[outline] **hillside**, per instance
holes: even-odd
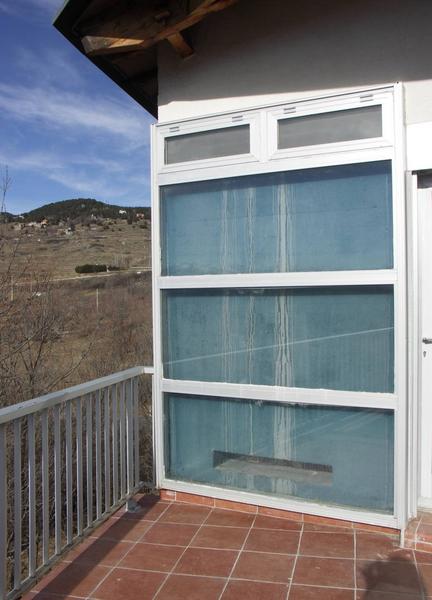
[[[66,221],[80,219],[86,219],[92,216],[96,218],[107,219],[126,218],[130,217],[133,218],[138,214],[144,214],[146,219],[150,219],[150,207],[126,207],[112,204],[108,204],[94,199],[84,198],[79,198],[75,199],[65,200],[44,205],[31,211],[22,214],[26,222],[34,221],[39,222],[45,219],[54,224],[60,221]],[[122,213],[119,211],[127,211]]]

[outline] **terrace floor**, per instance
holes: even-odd
[[[372,531],[357,530],[350,524],[345,527],[322,525],[263,515],[160,500],[152,496],[141,496],[138,500],[140,509],[137,513],[118,512],[94,531],[93,536],[86,539],[64,556],[61,562],[24,596],[25,600],[95,599],[104,600],[394,600],[432,599],[432,554],[410,549],[399,549],[397,535]]]

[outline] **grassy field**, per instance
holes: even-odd
[[[151,246],[150,225],[146,220],[128,225],[123,219],[89,226],[77,225],[75,231],[66,233],[65,227],[49,226],[45,229],[27,227],[21,231],[14,229],[12,225],[0,225],[0,239],[15,243],[15,252],[16,264],[24,266],[30,263],[32,271],[43,272],[48,272],[55,278],[64,278],[76,276],[75,267],[85,263],[114,265],[137,270],[151,268]],[[3,260],[0,269],[6,268],[8,262]]]
[[[1,294],[0,327],[0,382],[4,390],[2,404],[8,404],[116,372],[133,366],[152,363],[152,304],[150,223],[142,222],[130,224],[118,219],[117,223],[86,226],[76,225],[75,230],[66,234],[65,228],[50,226],[44,229],[26,227],[21,232],[5,224],[0,225],[0,290]],[[75,267],[86,263],[117,265],[121,267],[120,271],[91,275],[77,275]],[[16,314],[14,318],[7,318],[7,314]],[[13,379],[13,387],[7,387]],[[11,272],[6,271],[11,264]]]

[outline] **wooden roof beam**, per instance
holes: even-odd
[[[106,21],[83,24],[82,30],[85,34],[81,40],[85,51],[88,56],[95,56],[134,51],[146,49],[163,40],[168,40],[180,55],[184,57],[192,55],[193,51],[181,34],[181,32],[199,22],[211,13],[223,10],[236,3],[239,0],[201,0],[194,10],[188,13],[181,11],[177,2],[167,1],[166,10],[151,10],[138,7],[128,10]]]
[[[180,32],[177,32],[167,37],[168,41],[171,45],[182,58],[186,58],[193,55],[194,51],[192,47],[188,43]]]

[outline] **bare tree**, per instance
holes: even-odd
[[[9,173],[8,165],[4,165],[1,182],[1,201],[0,218],[0,222],[6,222],[6,197],[12,183],[12,179]]]

